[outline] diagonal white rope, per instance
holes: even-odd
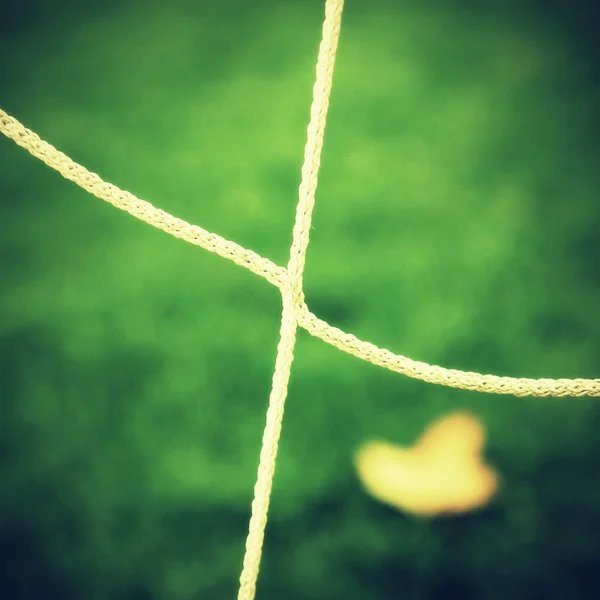
[[[326,0],[325,19],[317,63],[310,122],[308,127],[301,181],[286,280],[281,288],[283,306],[281,328],[269,405],[252,505],[252,510],[237,600],[252,600],[255,595],[271,491],[285,402],[293,357],[300,310],[304,303],[302,280],[316,190],[335,60],[340,31],[343,0]]]
[[[105,181],[49,144],[0,108],[0,132],[66,178],[95,196],[147,223],[178,238],[224,257],[262,277],[281,289],[287,280],[287,269],[231,241],[175,217],[155,207],[151,204]],[[542,379],[518,378],[460,371],[413,360],[359,339],[317,318],[304,303],[298,313],[298,324],[314,336],[343,351],[373,364],[416,379],[445,386],[486,393],[521,396],[569,396],[573,397],[600,396],[600,379]]]
[[[189,243],[202,247],[234,262],[263,277],[280,288],[286,274],[285,269],[260,256],[256,253],[222,237],[208,231],[196,225],[192,225],[161,210],[112,184],[105,181],[96,174],[91,172],[43,140],[35,133],[27,129],[15,119],[0,108],[0,131],[47,165],[59,172],[63,177],[75,183],[91,194],[130,214],[140,220]]]

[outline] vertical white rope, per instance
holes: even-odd
[[[253,600],[255,596],[276,459],[286,397],[294,351],[299,314],[303,304],[302,277],[318,178],[319,167],[336,54],[340,31],[343,0],[326,0],[325,19],[317,63],[310,122],[308,127],[297,209],[286,279],[281,288],[283,307],[278,349],[261,451],[245,553],[237,600]]]

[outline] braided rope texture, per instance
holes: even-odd
[[[318,180],[318,174],[333,76],[333,72],[340,31],[343,0],[326,0],[325,18],[317,62],[310,121],[308,127],[298,202],[286,278],[281,288],[283,307],[279,342],[256,483],[238,596],[238,600],[252,600],[255,594],[273,477],[287,391],[294,354],[294,349],[299,319],[304,303],[302,279]]]
[[[256,484],[238,596],[238,600],[252,600],[255,595],[277,452],[290,373],[293,360],[297,328],[302,327],[312,335],[345,352],[373,364],[416,379],[455,388],[481,392],[519,396],[543,396],[600,397],[600,379],[536,379],[505,377],[450,369],[413,360],[361,340],[330,325],[310,312],[304,300],[302,280],[313,210],[336,53],[340,32],[343,0],[326,0],[322,40],[319,50],[309,125],[290,256],[287,267],[282,267],[234,242],[166,213],[147,202],[107,182],[46,142],[0,108],[0,132],[50,167],[94,196],[175,237],[215,253],[255,273],[279,288],[282,296],[282,316],[279,341]]]
[[[96,174],[89,171],[46,142],[0,108],[0,132],[50,167],[91,194],[126,212],[142,221],[175,237],[224,257],[262,277],[280,289],[288,284],[288,269],[277,265],[253,251],[211,232],[173,216],[132,194],[104,181]],[[518,396],[582,397],[587,396],[600,397],[600,379],[552,379],[548,378],[534,379],[491,375],[446,368],[411,359],[364,341],[331,325],[315,316],[303,302],[294,306],[298,324],[314,336],[346,353],[373,364],[415,379],[459,389],[488,393]]]
[[[175,217],[138,198],[132,194],[104,181],[96,174],[89,171],[27,129],[18,121],[0,108],[0,132],[65,177],[93,195],[132,215],[142,221],[175,237],[224,257],[262,277],[280,289],[287,285],[288,270],[232,241]],[[312,335],[345,352],[370,363],[410,377],[427,382],[465,390],[522,397],[528,396],[577,397],[589,396],[600,397],[600,379],[548,379],[515,378],[450,369],[414,360],[361,340],[352,335],[330,325],[313,314],[304,302],[295,306],[298,324]]]

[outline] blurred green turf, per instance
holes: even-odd
[[[0,314],[1,585],[10,598],[165,599],[235,598],[277,341],[280,306],[277,289],[227,261],[154,230],[78,189],[4,138],[0,140],[1,289]],[[305,281],[308,304],[318,316],[366,340],[419,360],[496,374],[536,377],[598,377],[600,373],[600,269],[595,68],[566,30],[542,8],[406,2],[376,1],[346,6]],[[300,331],[285,418],[258,599],[596,598],[600,550],[600,454],[597,399],[520,399],[461,392],[413,381],[358,361]],[[321,2],[128,2],[88,6],[65,4],[52,12],[46,4],[7,5],[0,43],[0,105],[45,139],[102,177],[164,209],[285,265],[292,227],[322,14]],[[455,408],[475,410],[489,430],[488,456],[503,476],[503,489],[489,508],[469,516],[419,522],[374,503],[357,484],[350,459],[356,446],[372,436],[409,444],[429,421]]]

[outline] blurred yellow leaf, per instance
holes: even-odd
[[[433,423],[412,448],[402,448],[386,442],[374,441],[364,444],[356,454],[356,467],[363,486],[376,499],[401,510],[423,516],[431,516],[443,513],[462,513],[482,506],[487,503],[498,487],[498,477],[494,470],[484,463],[481,454],[485,436],[483,428],[477,419],[469,413],[457,412]]]

